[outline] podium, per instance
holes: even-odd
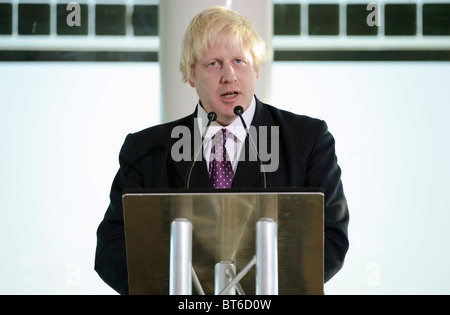
[[[129,286],[129,294],[170,294],[183,295],[242,294],[259,295],[273,294],[288,295],[323,294],[324,256],[324,193],[319,189],[290,188],[286,189],[238,189],[216,190],[195,189],[163,190],[137,190],[123,192],[123,203]]]

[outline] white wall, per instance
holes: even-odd
[[[450,133],[448,99],[449,63],[399,63],[323,62],[287,63],[275,62],[273,66],[272,103],[281,108],[325,119],[336,140],[338,159],[343,171],[343,181],[350,208],[350,248],[344,269],[325,286],[326,294],[450,294],[450,275],[446,272],[450,257],[446,250],[450,234],[446,224],[450,219],[450,205],[447,197],[450,151],[447,138]],[[159,123],[159,66],[155,63],[0,63],[0,198],[3,227],[1,233],[0,294],[108,294],[114,292],[101,281],[93,269],[96,237],[95,231],[107,208],[109,190],[118,165],[118,154],[126,134]]]
[[[341,272],[324,287],[327,294],[450,294],[450,275],[448,271],[450,256],[447,250],[450,233],[447,223],[450,218],[450,203],[448,197],[450,162],[449,87],[450,64],[410,62],[389,63],[377,62],[370,63],[354,62],[307,62],[303,63],[275,63],[273,73],[273,99],[277,106],[326,120],[336,140],[338,161],[342,169],[344,187],[348,200],[350,212],[350,223],[349,227],[350,247],[345,265]]]
[[[113,178],[118,168],[118,154],[127,133],[139,130],[159,122],[159,66],[154,63],[43,63],[0,63],[0,130],[1,148],[0,169],[1,183],[0,193],[2,222],[0,294],[104,294],[114,292],[102,282],[93,269],[97,227],[105,212],[109,202],[109,192]]]

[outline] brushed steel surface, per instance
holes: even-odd
[[[192,222],[192,263],[205,294],[214,294],[214,265],[221,261],[233,261],[237,273],[255,256],[255,224],[260,217],[270,217],[277,221],[278,228],[278,272],[279,294],[323,294],[323,211],[324,195],[320,192],[215,192],[186,193],[188,192],[162,192],[124,193],[123,198],[130,294],[169,294],[170,224],[176,218],[186,218]],[[252,268],[240,282],[246,294],[255,294],[255,268]],[[195,288],[191,291],[196,294]]]

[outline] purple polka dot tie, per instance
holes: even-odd
[[[220,131],[212,138],[213,142],[213,146],[212,147],[209,174],[212,186],[217,189],[227,188],[231,188],[232,183],[234,174],[231,163],[227,156],[225,144],[226,144],[227,135],[227,131],[225,128]]]

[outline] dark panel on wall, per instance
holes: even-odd
[[[450,4],[423,4],[423,35],[442,36],[446,36],[450,35]]]
[[[132,21],[134,30],[134,36],[158,36],[158,6],[154,5],[135,5],[134,8]]]
[[[125,19],[126,11],[126,5],[96,5],[95,22],[96,26],[95,29],[96,35],[125,35],[126,33]]]
[[[309,7],[309,35],[339,35],[339,5],[335,4],[310,4]]]
[[[416,4],[385,4],[385,35],[390,36],[403,36],[416,35],[417,31],[417,11]]]
[[[19,4],[18,9],[18,33],[22,35],[50,35],[50,5],[46,4]]]
[[[57,35],[88,35],[88,6],[85,4],[80,4],[80,26],[75,25],[71,26],[67,23],[67,18],[71,14],[71,10],[67,10],[67,4],[57,4]]]
[[[354,5],[347,5],[346,11],[347,17],[347,22],[346,26],[347,30],[347,35],[368,36],[374,36],[378,34],[378,26],[369,26],[367,23],[367,17],[370,12],[367,9],[367,5],[363,4],[356,4]]]
[[[274,35],[300,35],[301,29],[300,17],[301,15],[301,6],[298,4],[275,4],[274,7]]]
[[[12,34],[12,5],[10,4],[4,3],[0,3],[0,35],[7,35]]]

